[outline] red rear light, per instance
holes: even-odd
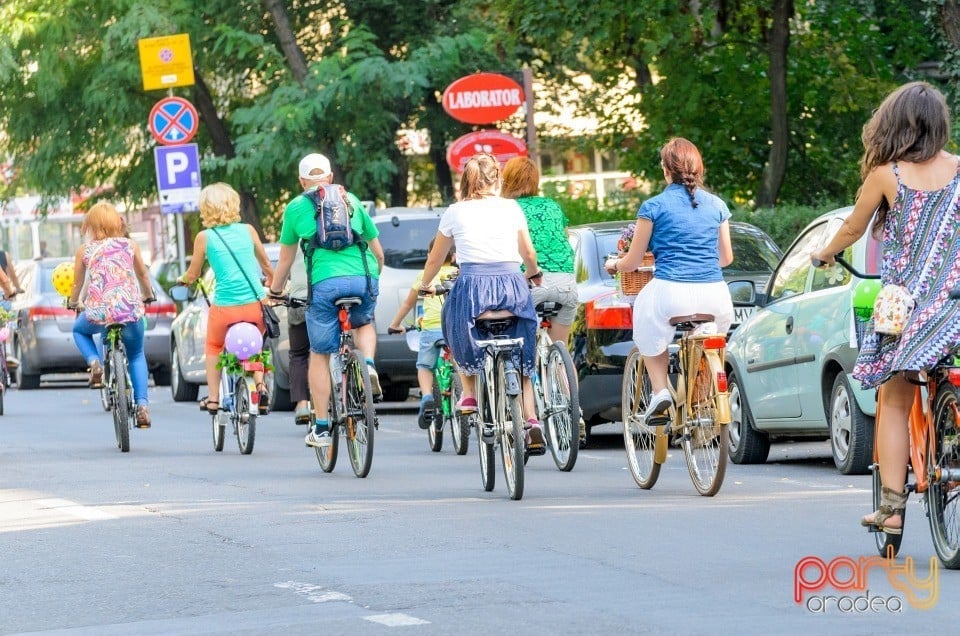
[[[960,368],[950,368],[947,372],[947,376],[948,380],[952,385],[960,387]]]
[[[717,387],[718,391],[722,393],[727,392],[728,388],[728,384],[726,372],[717,372]]]
[[[588,329],[610,329],[633,330],[632,306],[622,300],[616,293],[601,296],[585,303],[584,308],[586,325]]]
[[[77,314],[73,311],[64,307],[36,306],[28,309],[28,319],[31,321],[55,319],[59,317],[70,316],[74,316]]]
[[[264,366],[262,362],[243,361],[241,365],[244,371],[251,372],[259,372],[264,371]],[[256,401],[257,397],[254,397],[252,401]],[[253,393],[254,396],[258,396],[258,393]]]
[[[723,336],[713,336],[703,339],[703,347],[706,349],[724,349],[726,344],[726,338]]]
[[[146,306],[146,313],[152,315],[174,317],[176,316],[176,308],[175,304],[171,302],[172,303],[153,303]]]

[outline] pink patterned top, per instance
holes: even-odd
[[[137,322],[143,315],[144,311],[139,284],[134,269],[134,243],[129,239],[119,237],[92,241],[84,249],[82,257],[89,279],[87,295],[84,302],[86,316],[92,322],[100,324],[123,323]]]

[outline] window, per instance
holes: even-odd
[[[376,224],[379,231],[379,240],[384,250],[385,266],[396,269],[417,270],[423,269],[427,256],[429,243],[436,236],[439,223],[440,209],[436,218],[423,218],[409,219],[399,215],[392,216],[388,222],[380,222]]]
[[[827,224],[823,223],[813,228],[798,240],[783,259],[779,267],[774,274],[770,290],[769,299],[773,300],[801,293],[805,290],[807,277],[812,267],[810,255],[821,246]]]

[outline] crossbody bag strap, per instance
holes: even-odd
[[[220,240],[226,248],[238,267],[238,268],[250,287],[257,301],[259,302],[259,295],[256,289],[244,270],[235,254],[222,236],[217,230],[217,228],[210,228]]]

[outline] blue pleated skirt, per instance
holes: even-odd
[[[468,375],[477,375],[482,372],[485,354],[475,343],[481,337],[474,322],[477,316],[488,310],[508,310],[519,319],[507,333],[511,338],[522,337],[524,341],[518,363],[524,376],[533,376],[535,366],[535,345],[537,318],[530,291],[517,263],[504,262],[500,263],[464,263],[460,265],[459,275],[444,304],[442,312],[442,328],[444,336],[461,371]]]

